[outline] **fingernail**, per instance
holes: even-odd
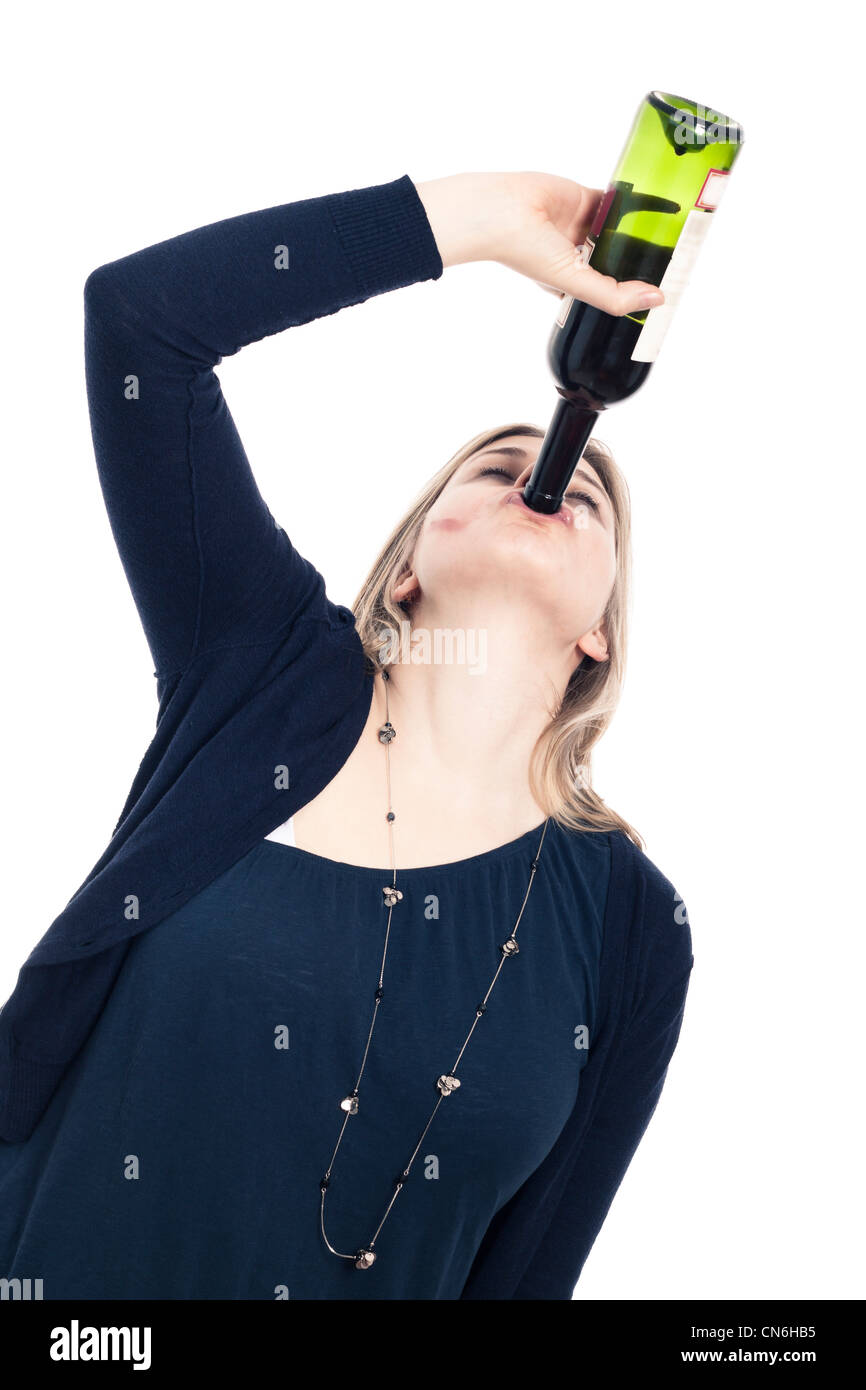
[[[647,308],[660,305],[664,302],[664,297],[662,293],[657,290],[655,291],[646,291],[640,295],[638,302],[639,307],[643,308]]]

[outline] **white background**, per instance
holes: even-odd
[[[595,758],[597,790],[646,836],[647,851],[688,903],[696,960],[681,1039],[658,1110],[625,1178],[577,1287],[576,1298],[862,1297],[862,697],[862,133],[857,42],[842,5],[661,8],[644,4],[327,4],[311,16],[293,5],[89,4],[18,12],[4,60],[3,423],[4,890],[0,998],[10,994],[20,965],[102,853],[155,724],[152,663],[110,534],[93,461],[83,375],[82,288],[90,269],[176,233],[249,210],[410,175],[417,182],[465,170],[539,169],[605,187],[640,99],[655,86],[722,109],[745,126],[746,145],[648,384],[598,425],[629,479],[634,519],[635,589],[626,696]],[[330,597],[350,605],[381,541],[425,479],[478,430],[520,418],[546,427],[556,400],[544,353],[557,302],[525,278],[493,262],[471,265],[248,347],[218,370],[265,499],[298,548],[326,575]],[[339,492],[325,506],[317,487],[317,462],[345,456]]]

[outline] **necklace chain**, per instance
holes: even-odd
[[[531,862],[530,877],[522,905],[511,934],[500,948],[501,958],[485,995],[476,1009],[475,1018],[451,1069],[437,1078],[435,1084],[439,1094],[429,1118],[406,1164],[394,1181],[394,1192],[380,1221],[368,1244],[351,1253],[340,1252],[331,1245],[325,1232],[324,1208],[335,1160],[349,1119],[359,1113],[359,1091],[380,1006],[384,993],[384,970],[391,927],[392,911],[404,897],[396,887],[396,870],[394,859],[393,825],[395,818],[391,803],[390,760],[390,744],[396,736],[396,731],[390,721],[388,700],[389,672],[384,668],[381,673],[385,683],[386,721],[378,731],[378,738],[385,748],[388,807],[387,818],[392,876],[392,883],[383,886],[383,903],[388,913],[384,945],[370,1026],[361,1066],[354,1087],[339,1103],[345,1113],[335,1148],[327,1169],[319,1184],[321,1195],[320,1221],[322,1236],[329,1250],[339,1258],[352,1260],[356,1269],[369,1269],[377,1257],[373,1246],[398,1196],[409,1177],[411,1168],[427,1132],[444,1098],[453,1093],[462,1085],[455,1072],[478,1022],[486,1011],[488,1001],[505,961],[516,957],[520,951],[515,937],[533,884],[549,820],[545,821],[536,856]]]

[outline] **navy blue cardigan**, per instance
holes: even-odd
[[[366,723],[373,687],[351,610],[328,599],[323,578],[274,520],[258,489],[213,368],[248,344],[395,289],[443,275],[441,258],[415,185],[406,174],[392,182],[289,203],[203,226],[95,269],[85,283],[85,371],[95,456],[110,523],[154,661],[158,703],[156,727],[106,850],[20,969],[15,989],[0,1011],[0,1139],[15,1144],[31,1135],[60,1079],[100,1016],[131,939],[173,913],[330,783],[357,744]],[[624,834],[610,831],[611,871],[602,949],[598,1024],[573,1113],[545,1161],[491,1221],[462,1296],[468,1299],[569,1299],[604,1217],[658,1101],[680,1028],[693,958],[686,909],[670,881]]]

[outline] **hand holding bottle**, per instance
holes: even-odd
[[[577,261],[577,249],[582,246],[604,194],[602,190],[586,187],[569,179],[539,171],[464,173],[415,184],[426,211],[444,266],[492,259],[532,279],[542,288],[557,295],[566,294],[616,317],[665,302],[663,294],[652,284],[639,280],[621,281]]]

